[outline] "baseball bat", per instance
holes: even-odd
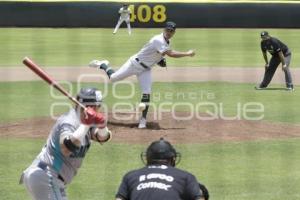
[[[27,57],[26,56],[23,60],[23,64],[27,66],[29,68],[36,74],[50,85],[52,86],[60,92],[74,103],[84,109],[86,109],[86,107],[75,98],[73,97],[63,88],[53,79],[44,71],[36,64],[30,59]]]

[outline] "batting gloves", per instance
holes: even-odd
[[[97,115],[97,113],[93,108],[87,107],[89,108],[86,108],[84,112],[85,116],[82,120],[81,118],[81,122],[86,125],[92,125],[94,122]]]

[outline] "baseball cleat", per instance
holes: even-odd
[[[138,127],[140,129],[145,129],[146,127],[146,119],[142,117],[140,120]]]
[[[292,86],[288,87],[285,89],[288,91],[294,91],[294,87]]]
[[[257,86],[253,87],[256,89],[254,90],[262,90],[266,88],[266,87]]]
[[[106,66],[110,63],[109,62],[108,60],[104,60],[98,61],[100,60],[94,60],[89,63],[89,67],[101,69],[103,68],[101,67],[104,63]]]

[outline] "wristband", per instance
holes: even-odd
[[[77,139],[78,140],[82,143],[82,142],[88,131],[90,127],[90,126],[84,124],[80,124],[80,125],[76,131],[72,134],[73,138]]]

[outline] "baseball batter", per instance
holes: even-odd
[[[131,35],[130,17],[131,12],[130,9],[129,9],[127,4],[124,4],[119,10],[119,12],[118,12],[120,16],[113,32],[113,34],[116,34],[118,29],[119,29],[120,25],[124,22],[126,22],[128,31],[128,34]]]
[[[165,27],[162,33],[151,38],[149,42],[143,46],[143,48],[136,54],[132,56],[123,64],[119,70],[115,71],[107,65],[110,63],[106,60],[98,61],[100,60],[94,60],[90,62],[89,66],[95,68],[104,70],[112,82],[122,80],[129,76],[136,75],[143,94],[141,100],[142,103],[146,104],[145,108],[142,112],[142,115],[139,122],[138,128],[146,128],[146,118],[149,106],[152,83],[151,70],[156,63],[162,66],[166,66],[164,56],[166,55],[170,57],[177,58],[189,56],[194,57],[195,53],[192,49],[186,52],[182,52],[176,51],[171,49],[170,44],[170,39],[174,36],[176,28],[176,24],[173,22],[167,22]]]
[[[40,153],[29,167],[22,174],[20,182],[24,184],[32,199],[37,200],[67,200],[65,189],[66,185],[70,183],[76,174],[91,144],[91,139],[102,143],[108,141],[111,136],[111,132],[106,128],[104,116],[100,113],[98,111],[101,105],[102,97],[101,92],[94,88],[83,88],[77,96],[77,99],[87,107],[87,111],[84,111],[81,107],[76,106],[67,113],[61,116],[53,127],[47,140],[47,142]]]

